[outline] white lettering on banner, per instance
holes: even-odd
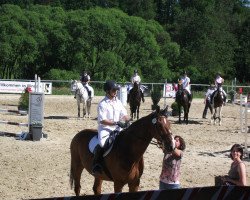
[[[164,98],[169,97],[175,98],[173,97],[175,97],[175,93],[176,93],[172,85],[173,84],[164,84],[163,93],[163,97],[166,97]]]
[[[0,93],[23,93],[26,88],[29,87],[30,87],[32,92],[36,91],[35,90],[35,82],[26,82],[8,81],[0,81]],[[44,92],[44,94],[52,94],[52,83],[47,82],[44,82],[40,83],[40,91]]]

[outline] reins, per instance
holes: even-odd
[[[153,140],[149,143],[156,146],[159,148],[162,148],[162,143],[159,141],[153,141]]]

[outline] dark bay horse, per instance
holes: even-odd
[[[178,105],[179,117],[179,123],[181,123],[181,107],[183,107],[184,113],[184,123],[185,121],[187,125],[188,123],[188,117],[189,111],[191,104],[191,102],[189,102],[188,93],[188,91],[184,89],[183,90],[183,86],[181,82],[179,82],[178,85],[178,89],[176,93],[176,101]]]
[[[213,102],[212,105],[211,124],[213,123],[216,124],[216,120],[218,119],[219,123],[220,126],[221,124],[221,114],[224,100],[223,102],[223,94],[222,90],[221,85],[218,85],[217,89],[212,96],[213,96],[213,99],[210,100]]]
[[[94,194],[101,194],[101,188],[103,180],[114,182],[114,192],[117,193],[122,192],[123,185],[128,184],[129,192],[135,192],[139,190],[140,178],[143,172],[144,164],[143,155],[151,141],[154,137],[158,141],[164,144],[164,148],[173,150],[175,142],[174,143],[172,134],[170,130],[170,123],[167,118],[167,109],[161,110],[159,108],[155,111],[147,116],[141,118],[133,123],[128,128],[123,130],[118,136],[115,141],[111,151],[103,160],[104,171],[109,173],[103,173],[100,175],[95,176],[93,188]],[[81,175],[84,168],[90,173],[92,168],[93,156],[88,147],[89,142],[93,136],[97,135],[97,130],[89,129],[85,129],[75,135],[70,145],[71,157],[70,179],[71,187],[72,189],[74,185],[74,189],[76,196],[79,196],[81,187],[80,184]]]
[[[132,89],[131,89],[129,93],[129,97],[128,101],[130,106],[131,117],[132,121],[133,119],[137,118],[138,121],[139,117],[139,110],[142,98],[141,90],[140,89],[140,85],[136,82],[135,81]]]

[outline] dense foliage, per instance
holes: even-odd
[[[35,73],[39,74],[42,78],[59,79],[75,79],[84,70],[90,71],[92,80],[114,79],[118,81],[129,80],[134,69],[138,69],[144,82],[176,81],[182,71],[187,70],[193,83],[210,83],[217,72],[221,72],[225,79],[230,80],[236,77],[241,82],[250,83],[250,22],[249,1],[239,0],[195,0],[191,1],[183,0],[95,0],[91,1],[87,0],[82,1],[74,0],[27,0],[23,1],[11,0],[0,1],[0,78],[17,78],[28,79],[33,78]]]

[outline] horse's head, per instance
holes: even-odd
[[[140,87],[138,82],[136,81],[135,80],[133,87],[134,89],[139,90]]]
[[[217,97],[215,98],[222,99],[223,99],[223,95],[222,86],[221,84],[218,84],[217,89],[216,95]]]
[[[183,82],[184,81],[180,80],[178,82],[178,91],[182,91],[183,89]]]
[[[160,108],[158,107],[155,112],[152,116],[152,122],[156,129],[153,134],[154,134],[153,136],[158,142],[162,144],[164,149],[170,150],[174,149],[175,145],[174,139],[172,135],[172,133],[170,129],[170,121],[169,123],[167,116],[168,118],[167,111],[168,107],[167,106],[164,110],[160,110]]]

